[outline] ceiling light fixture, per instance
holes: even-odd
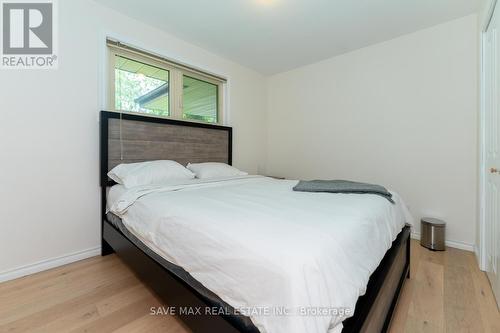
[[[256,0],[257,2],[258,3],[262,5],[270,5],[274,3],[275,2],[277,1],[274,0]]]

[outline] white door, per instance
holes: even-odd
[[[497,301],[500,305],[500,276],[499,272],[500,266],[500,218],[499,214],[500,198],[500,158],[499,149],[500,145],[499,124],[500,118],[499,113],[500,99],[499,101],[500,94],[498,90],[500,87],[500,73],[499,69],[500,63],[498,48],[500,44],[498,28],[500,27],[500,8],[496,8],[494,12],[490,23],[484,35],[484,47],[483,51],[484,99],[484,158],[485,168],[484,172],[485,194],[484,207],[486,246],[487,273],[491,283]]]

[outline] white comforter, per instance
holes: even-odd
[[[182,267],[206,287],[232,306],[248,315],[261,332],[294,333],[340,331],[342,321],[352,314],[357,298],[364,293],[369,279],[405,223],[413,222],[404,204],[397,194],[393,193],[395,204],[380,196],[365,194],[342,194],[293,192],[292,188],[298,181],[278,180],[262,177],[251,176],[209,182],[191,181],[186,184],[140,187],[122,191],[119,195],[110,193],[110,210],[122,218],[127,228],[147,245],[166,259]],[[345,308],[351,311],[346,317],[341,315]]]

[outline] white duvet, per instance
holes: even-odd
[[[109,198],[109,210],[121,217],[127,228],[153,250],[169,261],[182,267],[206,287],[232,306],[247,315],[262,333],[340,332],[343,320],[352,315],[357,298],[364,293],[369,279],[405,223],[413,222],[405,205],[397,194],[393,193],[394,205],[381,196],[366,194],[343,194],[295,192],[291,190],[298,181],[249,176],[215,181],[190,181],[186,184],[139,187],[126,190],[112,187]]]

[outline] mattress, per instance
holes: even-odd
[[[127,189],[112,188],[108,196],[110,211],[122,220],[121,228],[139,240],[146,248],[183,271],[225,303],[247,316],[261,332],[339,332],[342,328],[342,321],[353,314],[357,298],[364,293],[369,279],[405,223],[413,221],[401,198],[393,191],[394,205],[375,195],[292,192],[297,181],[279,180],[262,177],[239,177],[241,178],[150,186]]]

